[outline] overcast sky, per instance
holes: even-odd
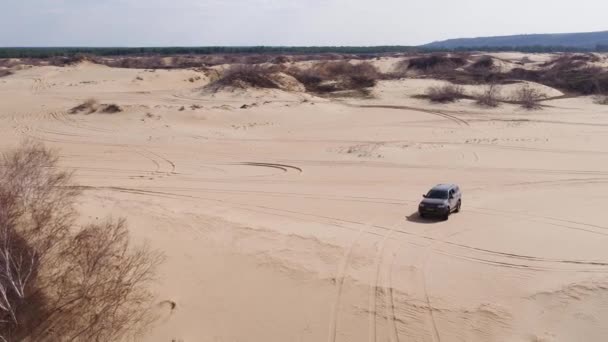
[[[608,30],[608,0],[355,0],[82,0],[0,0],[0,46],[211,46],[286,45],[297,46],[320,45],[415,45],[450,38],[529,33],[580,32]]]

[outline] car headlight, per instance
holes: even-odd
[[[438,204],[438,208],[445,208],[448,206],[444,204],[440,204],[439,206]]]
[[[421,203],[420,205],[419,203],[419,207],[425,207],[425,204]]]

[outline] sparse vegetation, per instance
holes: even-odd
[[[406,50],[402,53],[379,52],[372,54],[364,54],[365,49],[361,50],[361,54],[349,54],[345,52],[333,53],[307,53],[304,47],[284,50],[245,48],[247,53],[230,53],[242,50],[222,48],[193,48],[159,49],[141,49],[141,54],[135,55],[132,50],[110,49],[59,49],[45,58],[0,59],[0,77],[7,74],[20,65],[51,65],[66,66],[85,61],[121,68],[137,68],[145,70],[189,68],[204,73],[212,82],[207,87],[215,90],[228,86],[243,88],[251,87],[302,90],[300,84],[293,86],[293,80],[287,80],[288,86],[281,83],[282,76],[276,79],[277,73],[282,72],[293,77],[310,92],[320,94],[368,93],[379,79],[394,79],[406,77],[420,77],[440,79],[456,84],[505,84],[522,81],[534,82],[558,89],[565,93],[587,95],[608,94],[608,70],[593,63],[603,60],[600,55],[589,53],[568,53],[559,55],[552,60],[541,64],[536,68],[526,68],[525,64],[533,62],[525,57],[515,63],[521,66],[505,72],[496,67],[496,59],[488,55],[476,55],[467,52],[449,53],[418,53]],[[402,59],[390,73],[381,73],[368,60],[377,59],[381,56],[389,56]],[[177,53],[186,51],[194,53],[208,50],[218,54],[179,54],[168,56],[170,51]],[[223,73],[209,66],[231,64],[228,70]],[[302,61],[317,61],[308,68],[293,63]],[[193,84],[200,80],[200,76],[193,76],[186,79]],[[25,54],[43,52],[24,49]],[[291,51],[291,55],[275,54]],[[325,52],[335,51],[330,48]]]
[[[500,88],[495,84],[490,84],[482,93],[477,95],[475,99],[477,104],[484,107],[498,107],[500,103]]]
[[[245,89],[246,88],[257,88],[276,89],[280,87],[271,77],[273,70],[266,67],[254,65],[236,65],[225,71],[217,80],[216,80],[208,85],[207,88],[216,91],[228,87]]]
[[[547,98],[545,94],[527,84],[515,91],[513,98],[513,100],[519,104],[524,108],[530,110],[538,109],[542,108],[540,102],[543,98]]]
[[[121,107],[115,104],[100,104],[96,99],[90,98],[81,104],[70,109],[69,112],[71,114],[77,114],[81,113],[90,114],[97,112],[108,114],[118,113],[124,111]]]
[[[161,255],[144,246],[133,246],[129,241],[125,220],[111,221],[87,225],[81,228],[76,224],[77,212],[74,205],[79,194],[78,188],[74,186],[71,174],[57,169],[57,154],[37,144],[27,143],[18,150],[3,156],[0,174],[0,341],[115,341],[132,334],[137,334],[150,320],[149,311],[152,295],[147,286],[162,259]]]
[[[303,70],[299,68],[291,68],[285,71],[291,75],[304,85],[307,91],[319,93],[327,93],[351,90],[362,91],[367,88],[374,87],[381,75],[377,69],[370,63],[366,62],[362,62],[353,64],[346,61],[328,61],[314,64],[311,68]]]
[[[595,97],[594,102],[597,104],[604,105],[608,105],[608,95],[600,95]]]
[[[525,57],[522,57],[520,61],[519,60],[518,64],[523,65],[533,63],[533,61],[527,56],[523,56]]]
[[[470,67],[473,69],[490,69],[494,67],[494,60],[489,56],[483,56],[479,58],[479,59],[472,63]]]
[[[99,104],[97,100],[92,98],[86,100],[81,104],[70,109],[69,113],[72,114],[77,114],[83,112],[90,114],[96,112],[99,106]]]
[[[0,77],[3,77],[8,76],[12,74],[13,74],[10,70],[6,69],[0,69]]]
[[[441,103],[445,103],[454,102],[467,97],[466,96],[463,87],[456,85],[449,84],[447,85],[439,86],[435,86],[428,88],[426,92],[426,97],[432,102]]]
[[[408,65],[408,69],[414,69],[424,71],[431,71],[436,72],[448,69],[452,70],[458,67],[465,65],[467,61],[465,57],[460,56],[454,57],[450,57],[443,55],[434,54],[429,56],[423,56],[410,59]]]
[[[102,107],[100,110],[101,113],[111,114],[121,112],[124,110],[119,106],[115,104],[108,104],[106,105],[102,105]]]

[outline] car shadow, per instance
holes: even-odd
[[[435,224],[443,222],[446,222],[440,217],[428,217],[422,218],[418,212],[415,212],[406,217],[407,222],[412,222],[422,224]]]

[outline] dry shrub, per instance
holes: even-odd
[[[144,57],[122,57],[114,59],[105,59],[100,62],[103,64],[112,67],[122,68],[139,69],[160,69],[167,68],[166,64],[162,57],[158,56],[148,56]]]
[[[475,99],[477,104],[484,107],[498,107],[500,103],[500,88],[495,84],[490,84],[482,93],[477,95]]]
[[[539,109],[543,106],[539,102],[547,96],[537,89],[534,88],[527,84],[526,84],[515,91],[513,98],[513,100],[519,104],[524,108],[530,110]]]
[[[462,56],[457,56],[449,57],[444,55],[440,55],[434,54],[434,55],[418,57],[410,59],[408,65],[408,69],[413,69],[423,71],[432,71],[448,69],[454,69],[461,66],[465,65],[467,63],[467,59]]]
[[[393,69],[393,72],[386,75],[386,78],[392,79],[401,78],[405,77],[407,74],[408,69],[409,71],[409,60],[405,59],[398,61],[395,65]]]
[[[541,65],[542,68],[538,70],[530,70],[514,69],[509,73],[509,77],[529,81],[536,82],[559,89],[566,92],[587,95],[602,93],[608,89],[608,72],[602,68],[589,64],[600,60],[599,56],[592,54],[563,54],[548,62]]]
[[[92,62],[97,62],[98,58],[92,55],[84,54],[77,54],[72,56],[66,57],[59,57],[61,56],[54,57],[50,57],[48,60],[49,65],[57,66],[62,67],[74,65],[80,63],[87,61]]]
[[[283,64],[292,62],[293,60],[290,56],[280,55],[275,57],[269,62],[276,64]]]
[[[459,68],[467,62],[467,55],[451,56],[443,54],[434,54],[432,55],[420,56],[397,64],[393,77],[400,77],[410,70],[414,70],[425,76],[448,81],[457,84],[504,84],[516,81],[525,81],[534,82],[558,89],[567,93],[588,95],[597,94],[606,94],[608,90],[608,71],[599,67],[589,64],[602,60],[595,54],[563,54],[548,62],[541,65],[539,69],[531,70],[520,68],[515,68],[508,72],[503,73],[496,70],[494,60],[489,56],[482,56],[466,68]],[[533,62],[528,59],[522,59],[521,64]]]
[[[523,65],[533,63],[535,62],[528,57],[529,56],[525,56],[523,57],[522,57],[518,63],[518,64]]]
[[[492,69],[494,66],[494,61],[492,57],[490,56],[482,56],[477,60],[470,65],[470,68],[475,69]]]
[[[448,85],[438,86],[434,86],[427,89],[426,96],[431,102],[444,103],[454,102],[467,97],[464,92],[463,87],[455,85],[450,84]]]
[[[108,105],[103,105],[100,111],[101,113],[110,114],[121,112],[124,110],[119,106],[115,104],[106,104]]]
[[[77,114],[83,112],[87,114],[91,114],[97,112],[108,114],[118,113],[124,111],[121,107],[115,104],[100,104],[96,99],[90,98],[83,103],[70,109],[69,112],[71,114]]]
[[[492,83],[501,82],[501,77],[494,71],[492,58],[485,56],[466,68],[462,68],[469,62],[469,56],[465,54],[455,55],[434,54],[430,55],[416,57],[409,60],[404,60],[397,63],[392,73],[385,76],[391,78],[400,78],[408,75],[408,73],[414,71],[420,76],[443,80],[457,84],[469,84]]]
[[[567,54],[562,54],[551,60],[542,64],[541,67],[550,67],[554,69],[571,69],[580,67],[584,67],[588,63],[599,62],[601,59],[596,55],[591,53],[585,54],[577,54],[565,53]]]
[[[288,69],[287,68],[286,73],[290,75],[296,79],[305,86],[306,90],[311,91],[317,91],[320,85],[324,80],[320,75],[311,68],[309,69],[302,69],[298,67],[292,67]]]
[[[77,213],[74,206],[79,192],[72,182],[71,174],[57,169],[57,154],[37,144],[26,143],[19,149],[3,156],[0,172],[0,341],[114,341],[139,332],[150,320],[149,310],[152,296],[147,287],[162,259],[161,255],[144,246],[138,247],[130,244],[124,220],[88,225],[81,229],[76,223]]]
[[[7,69],[0,69],[0,77],[3,77],[8,76],[14,73],[11,72],[13,71],[11,71]]]
[[[71,114],[75,114],[83,112],[85,112],[89,114],[96,112],[99,106],[99,104],[97,100],[93,98],[90,98],[81,104],[70,109],[69,113]]]
[[[244,89],[247,88],[279,89],[279,85],[272,79],[272,74],[274,70],[266,67],[254,65],[234,65],[227,70],[216,80],[209,84],[206,88],[216,91],[227,87]]]
[[[604,90],[608,89],[608,72],[598,67],[589,67],[566,69],[551,69],[541,74],[540,82],[547,85],[570,92],[588,95],[600,93]]]
[[[295,78],[305,86],[306,90],[318,93],[329,93],[338,91],[353,90],[360,91],[375,86],[381,75],[375,66],[368,62],[362,62],[355,64],[350,63],[346,61],[327,61],[325,62],[318,62],[308,69],[302,69],[295,67],[287,69],[286,72]]]
[[[601,105],[608,105],[608,95],[603,95],[601,96],[596,96],[594,100],[595,103]]]

